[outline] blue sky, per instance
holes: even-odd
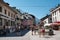
[[[38,18],[40,19],[46,15],[46,14],[50,14],[50,10],[49,12],[50,9],[55,7],[56,6],[60,3],[60,0],[3,0],[6,2],[10,4],[10,6],[14,7],[14,6],[23,11],[24,12],[28,12],[29,14],[33,14],[34,15]]]

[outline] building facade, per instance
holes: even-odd
[[[8,3],[6,3],[2,0],[0,0],[0,28],[2,29],[5,24],[5,28],[14,28],[16,24],[16,17],[19,12],[11,7],[10,7]]]
[[[60,4],[57,4],[59,5],[54,8],[50,10],[52,11],[50,11],[52,16],[52,24],[51,25],[55,26],[52,28],[56,29],[60,28],[59,25],[60,27]]]
[[[28,28],[35,23],[35,16],[32,15],[27,13],[23,13],[25,14],[22,14],[22,23],[23,27],[27,27]]]
[[[46,15],[46,16],[40,19],[40,26],[43,27],[50,26],[50,23],[52,23],[52,20],[51,15]]]
[[[57,6],[57,7],[51,10],[52,20],[52,22],[55,22],[60,21],[60,5]]]
[[[21,20],[22,14],[19,9],[15,8],[17,7],[12,7],[13,9],[17,11],[17,13],[15,18],[15,22],[16,26],[15,24],[16,28],[19,28],[20,30],[21,24]]]

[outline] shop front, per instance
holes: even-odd
[[[54,22],[53,24],[52,22],[50,26],[54,29],[57,30],[60,30],[60,22]]]

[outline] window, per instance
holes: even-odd
[[[8,26],[10,26],[10,20],[8,20]]]
[[[46,20],[45,23],[47,23]]]
[[[52,18],[53,20],[54,23],[54,17]]]
[[[15,14],[14,17],[15,19]]]
[[[25,15],[24,18],[25,19],[26,19]]]
[[[7,14],[7,11],[5,9],[5,14]]]
[[[44,24],[48,22],[44,21]]]
[[[55,16],[55,21],[57,21],[57,18]]]
[[[0,7],[0,12],[2,12],[2,7]]]
[[[13,18],[15,18],[15,15],[13,13]]]
[[[11,14],[11,17],[13,17],[13,14]]]
[[[32,19],[30,17],[27,18]]]
[[[0,26],[2,26],[2,19],[0,17]]]
[[[10,16],[10,12],[8,12],[8,16]]]
[[[56,16],[56,12],[55,10],[55,14]]]
[[[60,10],[59,8],[59,12],[60,14]]]
[[[54,17],[54,13],[53,11],[53,15]]]
[[[52,20],[52,18],[49,19]]]
[[[15,15],[13,13],[13,18],[15,18]]]

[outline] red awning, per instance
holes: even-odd
[[[60,23],[51,23],[51,26],[59,26],[60,24]]]
[[[55,21],[57,22],[53,22],[56,23],[60,23],[60,21]]]

